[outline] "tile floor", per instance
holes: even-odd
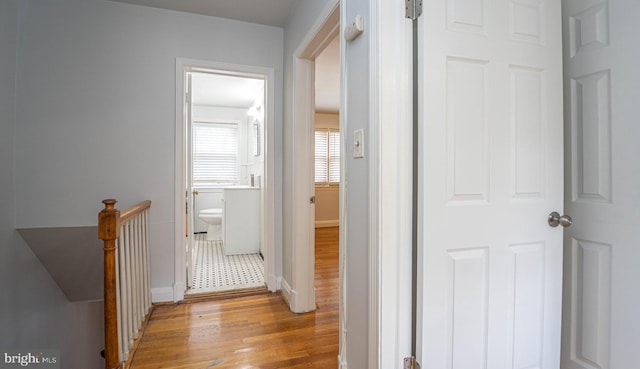
[[[205,233],[195,235],[194,270],[192,283],[192,287],[187,293],[199,293],[218,292],[242,289],[264,287],[264,265],[262,257],[258,254],[249,254],[224,256],[222,241],[207,241]]]

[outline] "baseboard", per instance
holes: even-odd
[[[276,290],[279,291],[282,289],[282,277],[275,277],[276,279]]]
[[[331,220],[315,221],[315,228],[335,227],[339,226],[339,219],[335,219],[337,220]]]
[[[175,302],[176,303],[183,300],[187,289],[186,282],[182,281],[173,284],[173,293],[171,301]]]
[[[287,281],[283,278],[281,281],[281,293],[283,297],[286,301],[290,308],[294,306],[295,300],[295,292],[289,285]]]
[[[154,303],[163,302],[172,302],[174,298],[173,297],[173,288],[169,287],[162,287],[160,288],[152,288],[151,291],[152,302]]]
[[[347,363],[346,361],[342,359],[341,355],[338,355],[338,359],[339,369],[347,369]]]
[[[280,278],[277,278],[274,274],[270,274],[265,276],[266,284],[267,282],[267,287],[271,292],[275,292],[281,289]]]

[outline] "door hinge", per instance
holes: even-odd
[[[406,18],[413,20],[417,20],[418,18],[422,13],[422,4],[423,0],[405,0]]]
[[[316,198],[315,196],[311,196],[309,200],[310,204],[315,204],[316,202]]]
[[[405,358],[404,359],[404,368],[402,369],[421,369],[421,367],[419,363],[417,361],[415,357],[407,357]]]

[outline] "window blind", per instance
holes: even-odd
[[[236,184],[238,176],[238,124],[216,123],[210,123],[194,122],[192,136],[192,168],[193,183],[201,185],[230,184]]]
[[[328,169],[329,176],[329,183],[340,183],[340,135],[338,131],[329,130],[329,171]]]
[[[339,131],[330,129],[319,129],[315,131],[315,181],[317,185],[325,185],[338,184],[340,181],[340,136]]]

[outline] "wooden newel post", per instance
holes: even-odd
[[[116,199],[107,199],[102,201],[105,207],[99,214],[98,225],[98,238],[104,241],[104,301],[105,323],[105,369],[112,369],[120,367],[118,349],[118,345],[116,281],[116,260],[115,255],[116,243],[120,230],[120,213],[115,207]]]

